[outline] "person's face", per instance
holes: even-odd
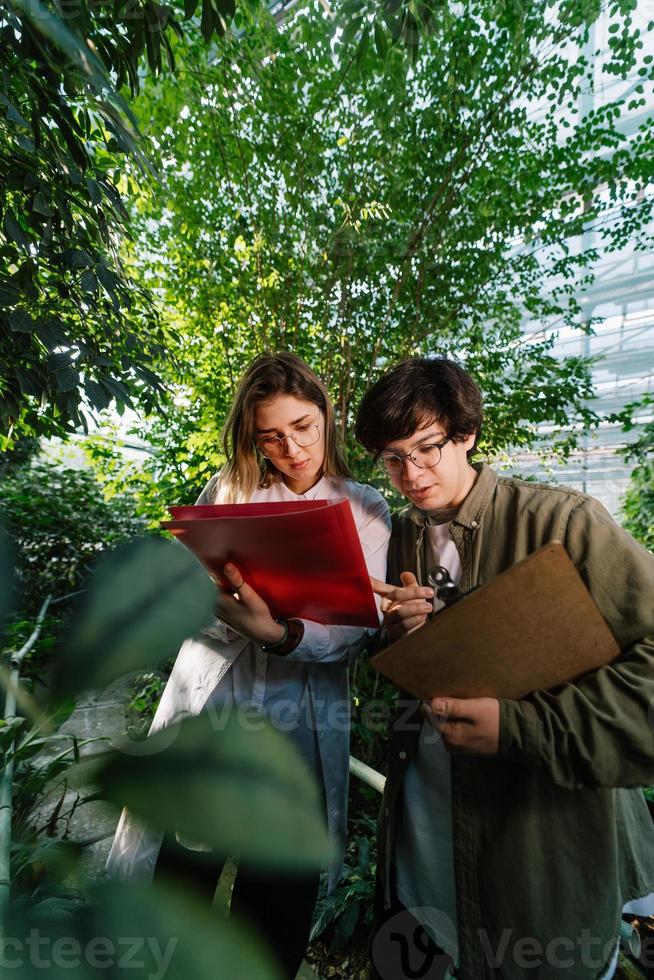
[[[255,414],[255,440],[260,449],[279,472],[286,485],[297,494],[305,493],[320,479],[325,455],[325,427],[324,416],[318,405],[292,395],[278,395],[256,405]]]
[[[472,487],[477,474],[467,461],[467,453],[474,445],[475,433],[458,442],[450,441],[442,448],[440,462],[434,467],[418,467],[409,456],[404,459],[401,471],[397,473],[389,473],[389,479],[399,491],[421,509],[428,510],[452,508],[460,506]],[[402,440],[397,440],[384,447],[384,453],[396,453],[401,456],[422,446],[441,443],[448,437],[441,423],[432,420],[416,430],[412,435]]]

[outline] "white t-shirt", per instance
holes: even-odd
[[[407,770],[403,785],[403,798],[397,836],[395,857],[396,867],[397,896],[404,906],[409,909],[435,943],[456,960],[458,955],[456,901],[453,854],[450,757],[439,733],[426,720],[422,726],[417,754]],[[458,582],[461,574],[460,557],[449,533],[450,522],[430,525],[426,528],[433,554],[433,564],[445,566],[453,582]],[[434,598],[434,611],[442,607],[443,603]]]

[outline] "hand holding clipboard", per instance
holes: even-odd
[[[551,542],[487,583],[435,614],[432,619],[405,635],[371,659],[371,665],[404,690],[429,702],[435,697],[520,699],[536,689],[549,689],[572,680],[615,659],[621,651],[568,554],[559,542]]]

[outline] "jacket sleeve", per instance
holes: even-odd
[[[520,701],[504,700],[500,701],[500,754],[532,766],[545,768],[555,783],[566,788],[599,787],[636,787],[654,784],[654,558],[611,518],[598,502],[582,496],[570,514],[563,543],[617,640],[621,653],[615,661],[550,691],[538,690]]]
[[[299,644],[285,659],[325,663],[339,663],[346,667],[364,649],[378,630],[346,626],[327,626],[303,619],[304,634]],[[380,494],[368,487],[365,505],[366,520],[357,528],[369,575],[385,580],[387,552],[391,525],[388,506]]]

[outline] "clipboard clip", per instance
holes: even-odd
[[[444,603],[446,607],[452,605],[461,599],[465,593],[461,592],[458,587],[452,580],[447,569],[443,566],[437,565],[429,570],[427,574],[427,580],[429,585],[434,588],[437,598]]]

